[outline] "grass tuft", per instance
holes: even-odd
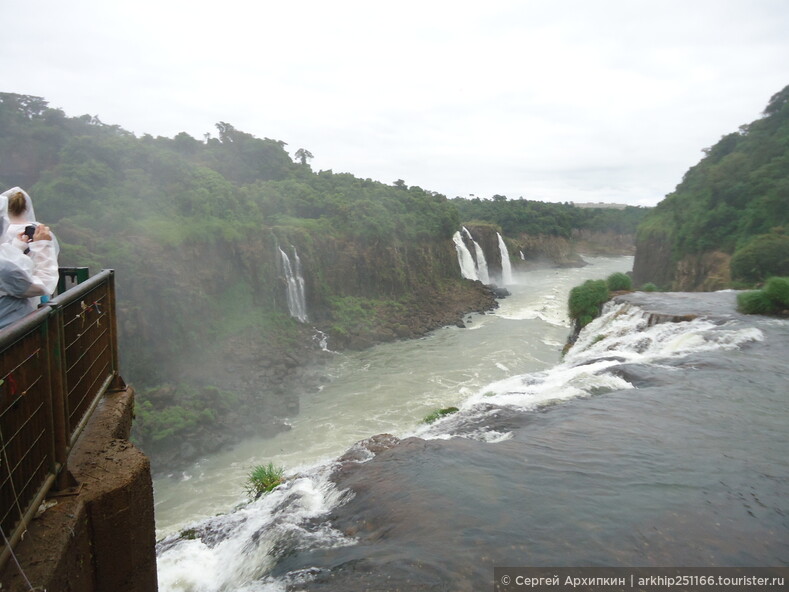
[[[245,483],[245,489],[248,495],[254,499],[258,498],[262,495],[271,491],[284,482],[284,468],[280,467],[275,467],[271,462],[266,465],[256,465],[249,474]]]

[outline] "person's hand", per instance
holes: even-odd
[[[43,224],[37,224],[32,241],[45,240],[52,240],[52,236],[49,227]]]

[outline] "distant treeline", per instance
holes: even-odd
[[[76,232],[81,228],[91,235],[92,252],[103,251],[101,238],[120,235],[151,235],[170,244],[197,237],[237,238],[247,231],[265,226],[296,225],[347,236],[365,243],[450,237],[463,219],[497,223],[508,236],[521,233],[569,236],[573,229],[633,233],[646,208],[598,209],[494,196],[492,200],[447,199],[443,195],[398,181],[389,184],[330,171],[313,172],[308,163],[311,153],[300,147],[292,159],[283,141],[257,138],[224,122],[217,124],[216,138],[207,134],[201,141],[183,132],[172,138],[134,135],[118,126],[105,124],[94,116],[67,117],[62,110],[49,107],[47,101],[38,97],[0,92],[0,187],[21,186],[32,194],[38,218]],[[66,244],[66,256],[73,252]]]
[[[22,186],[32,194],[38,218],[48,222],[83,228],[97,239],[115,234],[153,234],[169,243],[191,237],[240,237],[246,231],[266,226],[297,223],[297,219],[317,220],[322,231],[341,233],[365,242],[442,236],[449,237],[459,224],[458,212],[442,195],[398,182],[391,185],[330,171],[314,173],[309,166],[310,151],[298,149],[296,162],[286,153],[284,142],[253,137],[224,122],[217,124],[218,136],[198,140],[183,132],[172,138],[145,136],[139,138],[116,125],[107,125],[92,116],[69,117],[40,98],[0,92],[0,187]]]
[[[454,198],[451,202],[457,207],[463,222],[480,221],[492,222],[500,226],[504,235],[515,236],[523,233],[535,235],[544,234],[569,238],[574,230],[586,230],[594,232],[613,232],[619,234],[635,234],[638,225],[648,212],[649,208],[628,206],[622,209],[606,208],[581,208],[569,203],[550,203],[523,199],[511,200],[501,195],[495,195],[491,200]]]

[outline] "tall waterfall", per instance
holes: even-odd
[[[485,284],[489,284],[491,283],[488,271],[487,263],[485,257],[484,252],[481,247],[473,238],[469,231],[464,226],[462,229],[473,244],[475,249],[477,278]]]
[[[510,285],[513,283],[512,268],[507,248],[502,236],[497,231],[498,243],[501,257],[502,279],[502,283],[505,285]]]
[[[306,305],[305,284],[302,272],[302,266],[295,247],[293,249],[295,266],[291,264],[289,257],[280,247],[279,250],[281,256],[282,266],[287,285],[287,299],[290,315],[302,322],[307,322],[308,319]]]
[[[461,233],[458,231],[453,236],[453,240],[455,244],[458,255],[458,259],[460,266],[462,276],[467,279],[475,280],[479,279],[473,257],[468,249],[462,239]]]

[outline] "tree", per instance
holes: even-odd
[[[789,85],[777,93],[773,95],[763,113],[763,115],[768,116],[779,113],[785,104],[789,103]]]
[[[306,165],[308,160],[314,158],[313,154],[309,151],[303,148],[299,148],[295,153],[295,157],[300,161],[302,165]]]

